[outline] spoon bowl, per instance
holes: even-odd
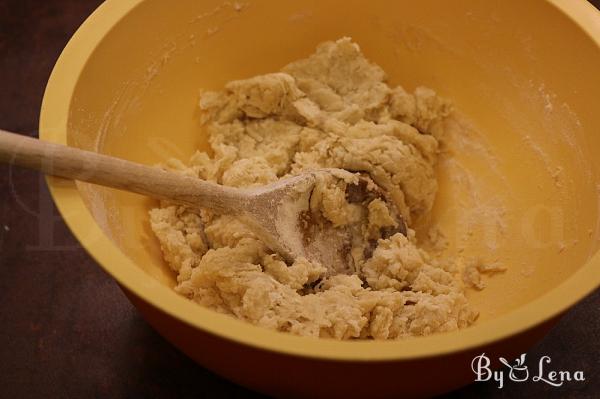
[[[263,329],[201,307],[171,290],[177,281],[166,265],[148,224],[148,211],[157,204],[141,196],[89,184],[51,178],[48,185],[62,215],[75,236],[101,266],[121,286],[149,323],[173,344],[203,366],[235,382],[278,397],[429,397],[473,381],[470,361],[484,351],[493,361],[500,356],[512,360],[541,338],[556,318],[600,284],[599,266],[598,187],[600,178],[600,120],[596,106],[600,83],[600,15],[584,0],[491,1],[469,0],[441,2],[437,0],[408,1],[347,1],[279,2],[237,2],[180,0],[174,8],[171,2],[152,0],[108,0],[83,24],[60,57],[47,86],[40,117],[41,138],[146,164],[161,163],[171,158],[189,159],[196,149],[208,150],[208,137],[199,122],[197,113],[198,87],[216,91],[229,81],[276,70],[311,53],[317,43],[343,36],[353,37],[367,57],[387,71],[391,82],[411,90],[417,85],[433,87],[469,117],[468,135],[446,150],[453,151],[453,162],[442,162],[438,169],[440,188],[430,217],[448,234],[450,245],[472,256],[491,254],[506,260],[507,272],[486,281],[486,290],[469,293],[471,302],[481,310],[477,325],[458,332],[400,341],[336,342],[325,339],[312,340]],[[478,156],[490,150],[496,157],[487,162]],[[472,236],[465,235],[464,226],[479,226]],[[428,225],[411,227],[426,234]],[[461,174],[460,165],[473,174]]]

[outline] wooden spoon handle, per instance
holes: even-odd
[[[240,190],[204,181],[199,179],[165,171],[155,167],[147,166],[129,161],[75,148],[43,141],[28,137],[0,130],[0,161],[31,169],[37,170],[49,175],[78,180],[142,194],[156,198],[165,199],[190,206],[207,208],[220,213],[227,212],[239,212],[243,206],[245,197]]]

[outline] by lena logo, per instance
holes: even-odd
[[[528,367],[525,363],[526,358],[526,354],[521,354],[521,356],[515,360],[514,364],[509,363],[505,358],[501,357],[498,360],[508,368],[508,380],[515,382],[524,382],[530,380],[534,382],[541,382],[556,387],[560,387],[566,382],[580,382],[585,381],[583,370],[574,372],[561,370],[552,370],[550,366],[551,360],[550,356],[542,356],[539,360],[536,373],[530,375]],[[475,381],[488,381],[493,380],[497,382],[499,389],[503,388],[506,378],[505,373],[506,369],[496,370],[490,369],[491,361],[483,352],[482,354],[474,358],[471,363],[471,367],[476,377]]]

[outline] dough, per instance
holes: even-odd
[[[372,246],[351,248],[355,263],[352,273],[332,273],[328,267],[299,257],[290,266],[278,255],[271,252],[241,221],[230,215],[217,215],[205,210],[194,210],[164,202],[150,213],[151,226],[159,241],[166,261],[177,275],[176,291],[201,305],[263,327],[305,336],[345,339],[395,339],[455,330],[472,324],[478,315],[464,296],[464,285],[455,264],[439,261],[418,247],[411,224],[431,209],[438,188],[434,172],[439,142],[443,134],[442,121],[451,112],[451,106],[429,89],[421,88],[410,94],[400,87],[391,88],[382,69],[365,58],[349,37],[338,40],[321,44],[313,55],[285,66],[282,71],[228,83],[221,92],[203,91],[200,97],[201,120],[210,139],[211,154],[197,152],[186,165],[176,160],[168,161],[166,168],[229,186],[244,187],[263,185],[307,169],[340,168],[340,178],[319,182],[311,200],[311,209],[332,226],[351,226]],[[366,174],[385,192],[385,198],[355,198],[352,187]],[[409,226],[402,229],[394,211]]]

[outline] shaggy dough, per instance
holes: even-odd
[[[166,164],[169,169],[229,186],[244,187],[263,185],[304,170],[326,167],[344,169],[349,177],[320,184],[310,205],[329,223],[336,227],[359,223],[361,232],[372,239],[373,248],[352,253],[356,263],[354,274],[327,274],[327,267],[300,257],[288,266],[280,256],[271,252],[241,221],[230,215],[218,215],[165,203],[150,212],[151,227],[160,241],[165,260],[177,274],[177,292],[204,306],[263,327],[313,337],[394,339],[454,330],[471,325],[477,316],[465,297],[463,284],[455,264],[439,262],[417,246],[414,231],[398,229],[398,221],[392,217],[392,206],[408,225],[431,209],[437,188],[434,170],[443,119],[450,113],[450,105],[429,89],[419,87],[412,95],[400,87],[389,88],[383,69],[365,59],[357,45],[347,37],[334,42],[325,42],[308,58],[289,64],[279,72],[228,83],[221,92],[203,91],[200,98],[202,121],[209,135],[212,154],[197,152],[186,165],[174,159]],[[377,198],[363,199],[365,207],[353,203],[348,187],[360,173],[369,175],[386,194],[387,201]]]

